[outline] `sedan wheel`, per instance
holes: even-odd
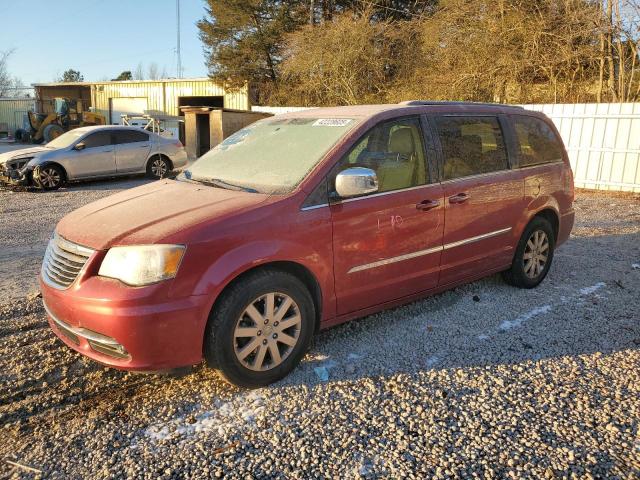
[[[57,189],[61,187],[63,183],[63,175],[60,169],[54,165],[46,166],[39,169],[38,176],[38,182],[41,187],[46,190],[53,190]]]
[[[154,157],[149,165],[148,170],[149,175],[156,178],[164,178],[170,170],[167,160],[160,156]]]
[[[549,240],[547,234],[541,230],[536,230],[529,238],[526,245],[523,257],[523,265],[525,274],[530,278],[534,279],[539,276],[544,269],[548,259],[549,245]]]
[[[251,302],[240,316],[237,321],[234,333],[234,351],[237,359],[244,367],[254,371],[265,371],[277,367],[291,354],[298,341],[302,322],[299,307],[291,297],[282,293],[272,292],[257,298]]]

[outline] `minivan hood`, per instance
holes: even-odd
[[[27,157],[32,157],[43,152],[51,151],[51,149],[44,147],[36,147],[32,148],[28,148],[15,150],[7,152],[0,154],[0,164],[4,164],[9,161]]]
[[[161,180],[143,186],[127,190],[83,206],[64,217],[57,226],[57,233],[71,241],[93,249],[105,249],[115,245],[151,244],[161,242],[168,237],[177,234],[193,225],[221,218],[259,204],[268,199],[269,195],[228,190],[198,184],[168,180]]]

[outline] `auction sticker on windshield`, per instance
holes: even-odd
[[[319,119],[314,122],[312,126],[326,126],[343,127],[349,124],[353,119],[337,118],[327,118],[325,119]]]

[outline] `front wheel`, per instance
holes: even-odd
[[[264,270],[250,274],[233,285],[223,295],[211,314],[207,328],[204,353],[208,364],[217,369],[224,379],[235,385],[250,388],[258,388],[272,383],[284,377],[295,368],[309,347],[314,330],[315,308],[310,294],[302,282],[289,273],[273,270]]]
[[[517,247],[511,268],[503,273],[503,277],[507,283],[522,288],[534,288],[542,282],[548,273],[553,259],[555,244],[555,237],[553,229],[549,221],[541,217],[535,217],[525,228]]]
[[[34,183],[44,190],[56,190],[63,186],[65,181],[65,176],[63,170],[58,165],[53,164],[35,168],[33,173]]]

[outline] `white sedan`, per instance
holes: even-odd
[[[174,169],[182,167],[187,164],[187,154],[180,141],[173,138],[165,138],[137,127],[125,126],[93,126],[74,129],[60,136],[43,146],[14,151],[0,155],[0,179],[12,184],[25,185],[34,185],[47,190],[58,189],[67,182],[144,173],[151,177],[162,178]]]

